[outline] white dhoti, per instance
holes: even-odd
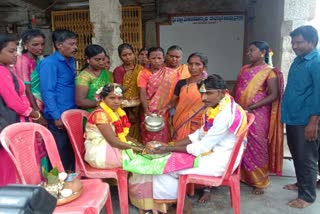
[[[221,153],[217,151],[209,155],[201,157],[199,163],[199,167],[182,170],[174,172],[168,174],[158,175],[153,175],[153,199],[177,199],[178,183],[179,175],[188,174],[193,174],[211,176],[222,176],[226,169],[229,160],[230,154],[225,152]],[[242,146],[238,157],[235,164],[234,169],[236,169],[239,164],[241,155],[243,151],[243,147]]]

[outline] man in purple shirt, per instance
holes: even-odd
[[[75,33],[68,30],[55,30],[52,34],[53,43],[56,51],[41,62],[39,66],[40,82],[40,88],[41,94],[44,104],[44,116],[48,123],[48,127],[55,139],[63,165],[66,170],[74,171],[74,154],[66,130],[65,130],[61,120],[61,114],[67,110],[77,108],[75,104],[74,97],[75,86],[74,82],[75,74],[75,61],[73,57],[77,49],[77,36]]]

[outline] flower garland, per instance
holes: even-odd
[[[219,103],[215,108],[211,107],[208,108],[205,115],[205,123],[203,127],[204,132],[207,133],[210,128],[212,127],[215,117],[231,102],[231,97],[227,92],[225,96],[223,99],[221,99]]]
[[[103,102],[101,101],[99,104],[99,105],[111,118],[113,124],[115,128],[115,131],[119,140],[123,142],[127,142],[126,136],[128,135],[129,131],[129,129],[131,125],[125,112],[125,111],[120,108],[121,107],[117,108],[115,112],[110,108]],[[118,117],[116,114],[116,112],[119,116],[119,119]]]

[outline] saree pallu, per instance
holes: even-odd
[[[40,88],[40,76],[38,70],[36,66],[30,76],[31,80],[31,91],[36,100],[36,102],[40,110],[43,111],[44,107],[44,106],[41,95]],[[40,63],[40,60],[37,60],[37,66]]]
[[[201,95],[198,90],[196,82],[190,84],[184,85],[181,89],[178,102],[173,118],[173,130],[174,128],[173,140],[176,141],[183,139],[198,129],[201,125],[202,117],[205,112],[204,105],[201,98]]]
[[[269,179],[268,175],[269,171],[281,174],[282,169],[283,149],[283,127],[280,121],[280,105],[281,95],[279,99],[271,104],[263,106],[252,111],[255,116],[255,121],[249,129],[248,135],[247,137],[248,141],[246,149],[244,153],[241,170],[241,180],[250,185],[260,188],[266,188],[269,184]],[[258,102],[267,96],[267,79],[278,77],[279,83],[280,95],[283,91],[283,79],[280,71],[273,68],[267,65],[258,66],[250,68],[248,64],[241,69],[235,89],[235,99],[242,107],[247,108],[250,104]]]
[[[96,77],[90,73],[84,70],[77,76],[75,81],[76,85],[79,85],[88,87],[87,99],[94,101],[96,101],[95,98],[96,91],[101,87],[102,87],[106,84],[111,83],[113,82],[113,78],[112,73],[108,71],[103,69],[100,74],[99,77]],[[96,108],[86,108],[88,109],[83,109],[89,112],[91,112]]]
[[[180,77],[179,79],[186,79],[190,77],[191,75],[188,68],[188,65],[184,64],[181,64],[178,68],[174,69],[179,73]]]
[[[133,70],[125,73],[125,74],[123,78],[124,98],[128,100],[139,99],[139,90],[137,84],[137,79],[140,72],[143,68],[140,64],[136,64]],[[141,140],[140,133],[140,112],[141,110],[140,105],[135,107],[130,107],[124,108],[125,111],[128,116],[131,125],[129,133],[129,136],[139,141]]]
[[[147,99],[149,100],[148,105],[149,110],[151,113],[155,113],[161,109],[168,105],[173,95],[175,86],[179,79],[179,75],[176,70],[171,69],[166,67],[163,67],[158,71],[152,74],[149,79],[147,85],[146,89],[147,95]],[[166,112],[163,117],[165,124],[164,128],[158,132],[150,132],[145,129],[144,122],[141,123],[141,132],[142,142],[145,144],[150,141],[157,140],[166,143],[171,141],[169,124],[168,120],[169,116],[169,112]]]
[[[131,203],[136,207],[143,210],[155,210],[159,211],[163,213],[167,213],[167,208],[166,204],[155,203],[153,197],[153,177],[152,175],[148,175],[134,174],[134,173],[129,177],[128,184],[128,193]]]

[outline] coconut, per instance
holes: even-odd
[[[83,187],[82,183],[79,178],[76,178],[72,181],[65,181],[64,184],[64,189],[70,189],[74,192],[79,192],[82,188]]]
[[[68,188],[64,189],[63,189],[60,194],[61,194],[61,196],[66,198],[72,195],[73,191],[70,189],[66,189]]]
[[[67,178],[68,174],[65,172],[61,172],[58,174],[59,180],[63,181]]]

